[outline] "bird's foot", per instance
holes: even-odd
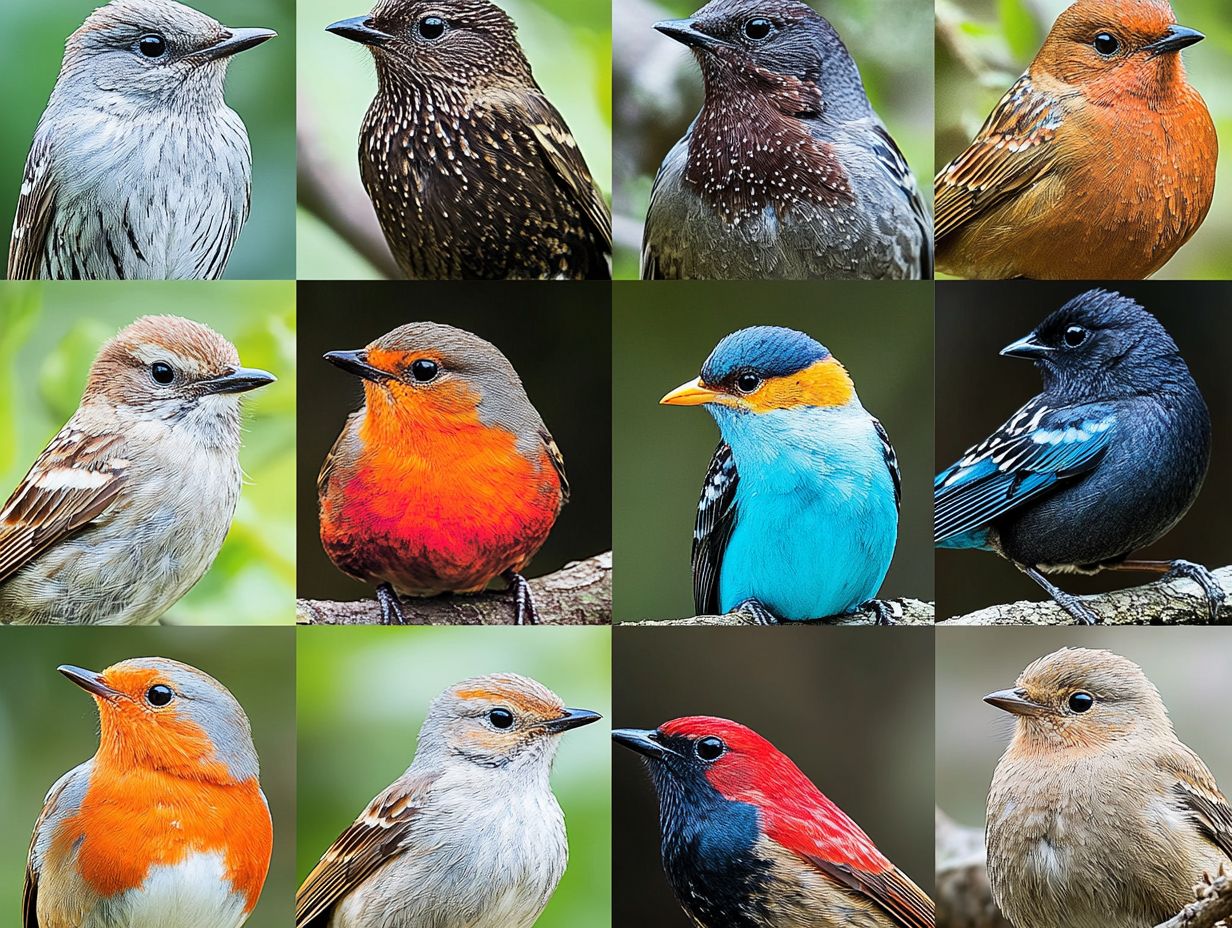
[[[406,619],[399,596],[390,583],[382,583],[377,588],[376,592],[381,614],[381,625],[407,625]]]
[[[1221,611],[1226,601],[1226,595],[1221,586],[1208,569],[1202,565],[1184,560],[1178,559],[1170,562],[1170,569],[1163,579],[1167,581],[1179,578],[1190,579],[1201,587],[1206,597],[1211,624],[1219,624]]]
[[[759,601],[754,598],[750,598],[737,605],[733,612],[748,616],[758,625],[781,625],[783,621],[776,616]]]
[[[1080,625],[1092,625],[1099,624],[1101,620],[1097,614],[1072,594],[1067,593],[1049,581],[1037,568],[1017,563],[1018,568],[1032,579],[1048,593],[1055,603]]]
[[[876,618],[876,624],[879,626],[890,626],[898,624],[895,618],[895,612],[893,606],[888,602],[875,599],[871,599],[860,605],[860,610],[867,610],[873,612]]]
[[[528,581],[521,574],[511,570],[502,574],[502,578],[506,580],[513,595],[514,609],[514,625],[539,624],[537,615]]]

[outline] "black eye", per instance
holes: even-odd
[[[1094,37],[1092,44],[1096,51],[1101,55],[1107,57],[1113,55],[1119,50],[1120,46],[1119,40],[1114,36],[1109,33],[1102,32]]]
[[[743,393],[750,393],[756,390],[761,384],[761,378],[757,375],[751,372],[747,372],[739,375],[736,379],[735,384],[738,390]]]
[[[437,375],[439,370],[438,366],[435,362],[424,359],[420,359],[413,362],[410,369],[412,376],[416,381],[423,382],[428,382],[434,379]]]
[[[1066,330],[1063,337],[1066,347],[1075,348],[1084,343],[1088,336],[1088,332],[1084,327],[1076,325],[1071,325]]]
[[[1085,713],[1093,707],[1095,700],[1091,694],[1084,691],[1079,691],[1070,695],[1068,702],[1069,709],[1076,713]]]
[[[418,21],[417,26],[417,31],[422,38],[429,41],[435,41],[441,38],[448,28],[448,23],[442,18],[438,16],[426,16]]]
[[[695,752],[700,759],[707,762],[715,760],[725,752],[726,748],[724,743],[721,739],[711,736],[702,739],[697,742],[695,746]]]
[[[514,720],[514,716],[508,709],[498,708],[490,711],[488,715],[489,720],[493,726],[499,729],[509,729],[513,724]]]
[[[763,40],[768,37],[774,27],[769,19],[759,17],[748,20],[744,26],[744,32],[748,38],[758,41]]]
[[[149,58],[158,58],[165,54],[167,47],[166,41],[162,36],[155,34],[148,34],[140,38],[138,42],[138,49],[141,54]]]
[[[163,362],[156,362],[151,366],[150,371],[151,375],[155,382],[161,385],[167,385],[173,382],[175,375],[173,368],[170,365]]]
[[[163,707],[169,704],[175,696],[174,692],[170,687],[161,684],[153,686],[149,689],[146,695],[147,702],[156,707]]]

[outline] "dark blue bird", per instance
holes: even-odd
[[[1125,295],[1094,289],[1071,300],[1028,335],[1003,349],[1002,355],[1032,360],[1040,371],[1044,389],[995,432],[935,478],[935,536],[937,547],[986,549],[1001,554],[1038,583],[1074,619],[1087,625],[1099,620],[1090,609],[1043,577],[1046,571],[1094,572],[1108,568],[1165,572],[1195,580],[1206,592],[1212,620],[1217,620],[1225,594],[1206,568],[1189,562],[1130,560],[1129,555],[1159,539],[1180,521],[1197,497],[1210,461],[1211,425],[1207,407],[1173,339],[1153,316]]]

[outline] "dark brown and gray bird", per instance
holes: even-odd
[[[922,278],[932,274],[932,226],[908,164],[868,100],[857,66],[831,24],[800,0],[714,0],[688,19],[658,23],[654,28],[690,48],[699,62],[705,87],[704,105],[684,137],[668,153],[654,181],[644,234],[642,269],[643,279],[878,278]]]
[[[381,0],[370,15],[333,23],[327,31],[368,46],[376,63],[378,90],[361,127],[359,153],[361,176],[394,257],[404,273],[412,279],[610,279],[611,223],[609,210],[567,125],[536,83],[509,16],[487,0]]]

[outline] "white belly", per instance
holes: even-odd
[[[226,865],[221,854],[194,854],[176,865],[153,867],[142,886],[127,892],[91,913],[82,924],[82,928],[239,928],[247,918],[244,895],[236,892],[226,878]]]

